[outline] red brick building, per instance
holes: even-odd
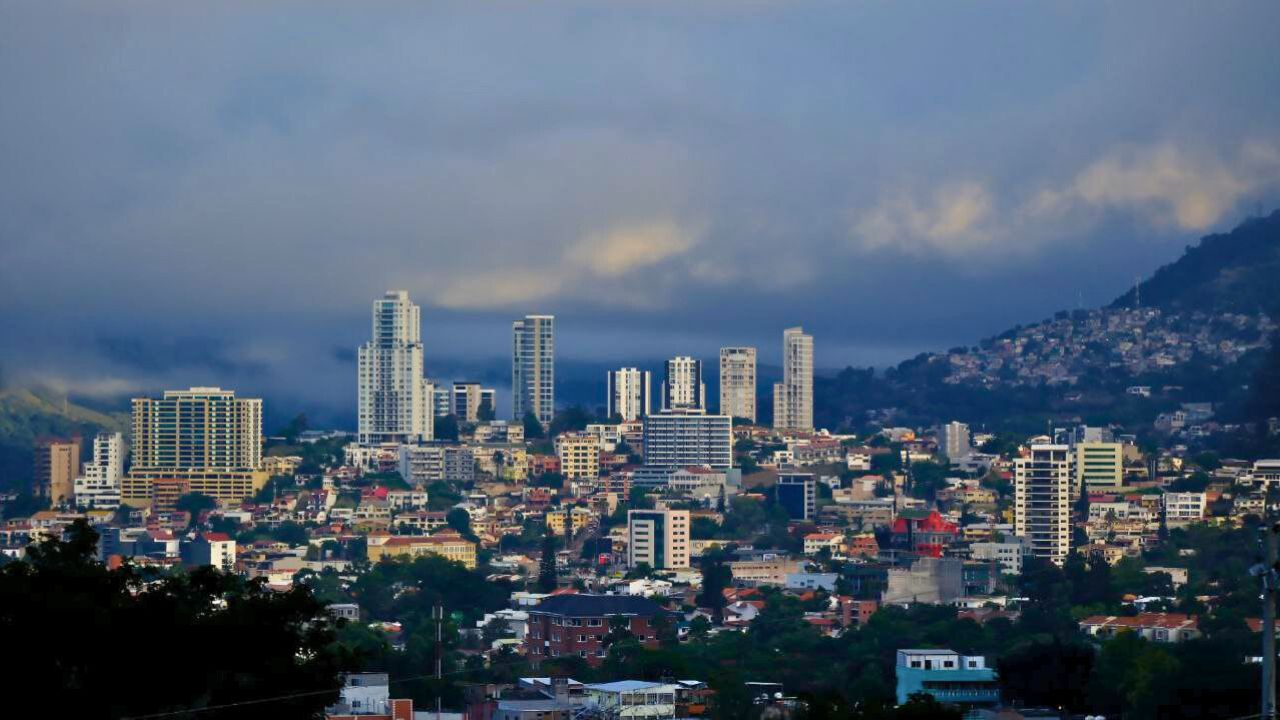
[[[638,596],[571,594],[549,597],[529,610],[528,630],[524,642],[526,656],[534,666],[549,658],[572,656],[584,658],[592,665],[599,665],[608,653],[603,640],[611,632],[611,618],[622,617],[627,621],[629,630],[647,648],[656,649],[658,645],[658,618],[674,622],[674,614],[648,599]]]

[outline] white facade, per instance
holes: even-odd
[[[667,361],[665,367],[665,377],[662,387],[662,410],[706,410],[705,385],[702,380],[702,370],[701,361],[687,356],[678,356]]]
[[[655,569],[689,568],[690,550],[690,514],[688,510],[629,510],[628,515],[628,565],[633,568],[644,563]]]
[[[529,413],[545,426],[551,423],[554,413],[554,315],[530,315],[513,323],[513,364],[512,368],[513,408],[513,419],[520,421]]]
[[[953,462],[957,462],[971,455],[972,449],[970,438],[970,427],[966,424],[957,421],[953,421],[942,427],[943,451],[946,457]]]
[[[1172,526],[1182,525],[1199,522],[1204,518],[1206,507],[1206,494],[1202,492],[1166,492],[1163,496],[1165,519],[1167,525]]]
[[[645,419],[643,431],[644,459],[646,466],[685,467],[704,465],[717,469],[724,469],[732,466],[732,435],[731,418],[724,415],[707,415],[696,412],[662,412],[651,415]]]
[[[1070,550],[1071,526],[1070,506],[1073,475],[1072,452],[1068,445],[1032,445],[1029,456],[1018,458],[1015,463],[1015,535],[1028,539],[1030,546],[1029,555],[1048,559],[1059,565],[1064,562]]]
[[[719,362],[720,414],[732,417],[745,418],[754,423],[758,417],[756,411],[757,405],[756,391],[757,377],[757,350],[753,347],[726,347],[720,349]]]
[[[114,509],[121,503],[120,480],[123,474],[123,462],[124,458],[123,437],[121,433],[100,432],[96,435],[93,444],[93,460],[84,465],[82,476],[74,480],[73,489],[76,506],[92,509]]]
[[[398,469],[401,476],[406,482],[415,485],[425,485],[435,481],[466,482],[475,481],[475,458],[470,448],[451,446],[426,446],[404,445],[399,447],[399,458]]]
[[[774,385],[774,425],[775,429],[798,430],[813,430],[813,337],[804,333],[800,326],[784,330],[783,353],[783,381]]]
[[[607,396],[606,400],[608,417],[619,416],[625,421],[636,421],[651,413],[650,399],[651,373],[634,368],[622,368],[607,373]]]
[[[1027,545],[1023,542],[979,542],[971,544],[972,558],[979,561],[992,561],[999,564],[1002,572],[1008,574],[1019,575],[1022,569],[1023,559],[1027,552]]]
[[[406,291],[390,291],[372,305],[372,339],[358,350],[358,442],[369,445],[387,442],[410,443],[433,439],[434,388],[423,375],[423,346],[421,341],[420,308],[410,301]]]

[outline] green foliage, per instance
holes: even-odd
[[[476,537],[471,527],[471,517],[469,512],[462,508],[453,508],[446,514],[446,521],[450,527],[469,540],[476,541]]]
[[[435,439],[443,441],[454,442],[458,441],[460,429],[458,419],[456,415],[450,414],[445,416],[436,417],[434,423],[434,435]]]
[[[127,412],[103,413],[68,401],[65,394],[43,389],[28,390],[0,388],[0,490],[23,491],[30,489],[33,478],[35,438],[43,436],[67,437],[81,435],[89,446],[93,435],[100,431],[129,432],[130,422]],[[16,517],[18,513],[10,512],[8,517]]]
[[[549,435],[553,437],[565,432],[584,430],[588,424],[595,422],[596,418],[579,404],[566,409],[555,415],[550,425]]]
[[[522,419],[524,433],[526,440],[535,440],[545,438],[544,430],[541,423],[532,412],[527,412]]]
[[[337,698],[340,671],[348,668],[352,658],[335,645],[334,626],[306,587],[275,593],[262,584],[208,568],[151,577],[128,565],[112,571],[92,560],[97,536],[82,520],[73,525],[67,541],[48,541],[33,550],[28,560],[0,566],[0,635],[13,647],[24,647],[22,662],[9,665],[5,682],[39,697],[43,711],[51,717],[112,718],[170,712],[190,712],[210,707],[285,695],[275,702],[237,707],[235,715],[246,718],[314,717]],[[158,661],[154,643],[139,642],[139,638],[167,638],[193,650],[182,654],[182,662]],[[141,667],[146,667],[147,692],[120,692],[136,685]]]
[[[484,398],[481,402],[477,409],[477,420],[481,422],[489,422],[494,420],[495,416],[494,408],[492,403],[488,398]]]

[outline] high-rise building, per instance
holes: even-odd
[[[187,492],[204,494],[223,502],[234,502],[252,496],[266,484],[267,474],[262,468],[262,400],[237,398],[234,392],[212,387],[197,387],[186,390],[165,392],[161,399],[136,398],[132,401],[133,443],[132,467],[121,483],[122,501],[133,506],[156,505],[161,494],[166,501]]]
[[[481,421],[482,407],[488,406],[487,419],[493,419],[493,412],[496,406],[496,391],[492,388],[485,388],[479,382],[463,381],[455,381],[452,386],[450,407],[450,411],[459,421],[473,423]]]
[[[754,423],[756,419],[756,386],[757,370],[756,349],[752,347],[726,347],[720,349],[719,364],[720,413],[731,417],[744,418]]]
[[[34,458],[34,494],[47,500],[55,506],[71,500],[74,492],[74,481],[80,475],[82,438],[77,436],[68,439],[45,437],[36,439]]]
[[[594,479],[599,477],[601,444],[597,436],[587,432],[567,432],[556,436],[555,448],[560,464],[560,472],[566,479]]]
[[[813,337],[803,332],[801,326],[784,330],[783,355],[783,380],[774,386],[774,428],[788,430],[813,430]]]
[[[780,472],[775,487],[776,503],[786,511],[788,518],[795,520],[810,520],[816,518],[816,483],[812,473]]]
[[[685,467],[705,465],[719,470],[732,467],[732,428],[731,417],[724,415],[709,415],[696,411],[654,413],[645,418],[643,429],[643,440],[644,460],[646,466]]]
[[[607,414],[610,418],[616,415],[629,422],[638,420],[651,413],[651,373],[634,368],[622,368],[607,373]]]
[[[654,569],[675,569],[688,568],[690,559],[690,514],[688,510],[629,510],[628,515],[628,565],[633,568],[643,563]]]
[[[423,371],[423,350],[419,307],[411,302],[406,291],[389,291],[372,305],[372,338],[358,350],[358,442],[365,445],[388,443],[415,443],[432,439],[434,411],[433,407],[434,391]]]
[[[661,407],[662,411],[677,410],[706,410],[705,385],[702,379],[702,368],[701,361],[687,356],[678,356],[665,362],[665,376],[662,388],[662,402]]]
[[[1094,490],[1113,491],[1123,487],[1124,474],[1123,465],[1123,447],[1122,443],[1102,442],[1079,442],[1075,446],[1076,491],[1087,493]]]
[[[513,419],[520,420],[530,413],[545,426],[551,424],[554,414],[554,315],[530,315],[513,323]]]
[[[1070,552],[1071,530],[1070,502],[1073,478],[1073,457],[1067,445],[1032,445],[1029,455],[1015,460],[1015,534],[1029,541],[1029,555],[1050,560],[1061,566]]]
[[[943,452],[948,459],[954,462],[960,461],[968,457],[972,452],[970,430],[967,424],[953,421],[942,427]]]
[[[84,466],[82,475],[75,480],[74,491],[76,505],[92,509],[113,509],[120,504],[120,480],[123,473],[124,446],[122,434],[117,432],[100,432],[95,436],[93,444],[93,460]]]

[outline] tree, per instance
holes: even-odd
[[[214,498],[198,493],[186,493],[178,498],[174,507],[179,511],[190,513],[189,527],[193,527],[198,523],[198,519],[201,512],[211,510],[217,507],[217,503]]]
[[[582,406],[576,405],[566,409],[560,413],[555,415],[550,426],[550,436],[555,436],[565,432],[584,430],[594,419]]]
[[[292,445],[297,443],[298,436],[307,430],[309,426],[305,413],[299,413],[283,428],[278,433],[285,438],[287,444]]]
[[[539,567],[538,584],[539,591],[545,593],[553,592],[557,588],[556,539],[548,526],[544,533]]]
[[[712,610],[714,623],[718,625],[723,624],[723,612],[727,602],[723,592],[732,583],[732,570],[725,561],[726,557],[724,552],[718,548],[708,548],[701,557],[700,566],[702,577],[702,590],[697,599],[698,605]]]
[[[469,539],[473,539],[476,537],[473,532],[471,526],[471,517],[469,512],[462,508],[455,507],[448,512],[446,516],[446,521],[449,526],[463,536]]]
[[[1055,637],[1049,642],[1033,641],[1023,645],[998,660],[1000,682],[1006,698],[1031,706],[1046,706],[1062,708],[1066,712],[1086,707],[1088,682],[1094,664],[1094,652],[1088,647],[1074,642],[1066,643]]]
[[[434,433],[435,439],[445,441],[456,442],[459,437],[459,425],[457,416],[452,414],[435,418],[434,429]]]
[[[477,409],[477,419],[481,422],[490,422],[494,420],[495,414],[492,403],[488,398],[484,398],[481,402]]]
[[[544,430],[542,424],[532,412],[527,412],[522,419],[524,433],[526,440],[531,440],[542,439],[544,436]]]
[[[24,649],[22,662],[9,665],[5,681],[39,696],[45,713],[53,717],[112,718],[174,712],[191,713],[207,708],[242,703],[233,714],[245,718],[316,717],[338,698],[339,674],[355,660],[336,645],[333,621],[305,586],[283,592],[269,591],[261,581],[250,581],[206,567],[179,574],[149,575],[129,564],[111,570],[94,561],[97,534],[82,520],[70,527],[66,541],[48,540],[32,548],[27,559],[0,566],[0,636]],[[177,639],[199,650],[185,655],[182,662],[156,662],[153,644],[136,642],[143,637]],[[136,682],[138,667],[148,667],[148,692],[120,692]],[[267,703],[250,703],[265,698],[279,698]],[[112,648],[108,654],[87,648]]]

